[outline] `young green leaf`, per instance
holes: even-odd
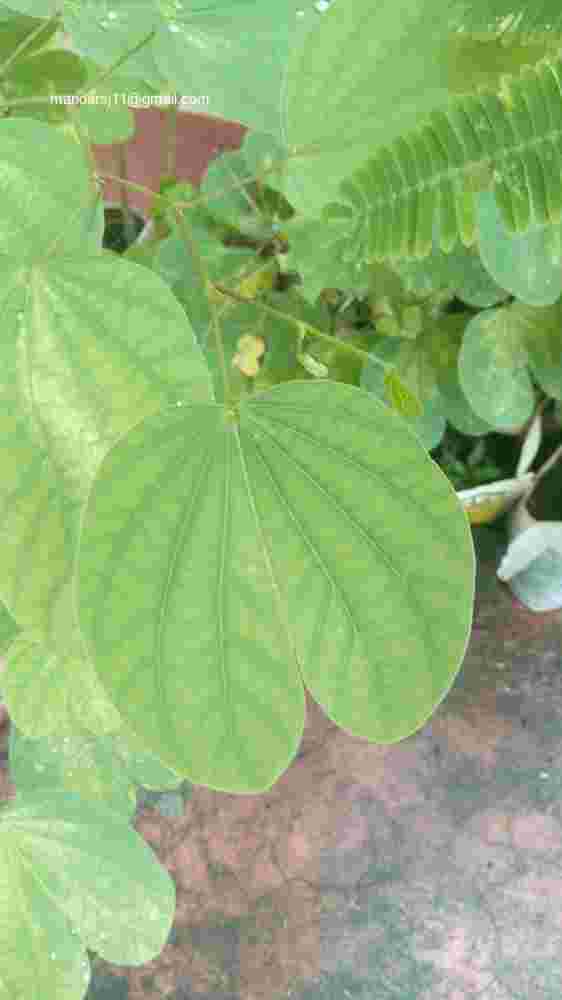
[[[420,416],[423,411],[423,407],[417,397],[409,390],[407,386],[399,377],[395,369],[389,369],[385,374],[384,378],[385,388],[390,404],[399,413],[405,416],[413,417]]]

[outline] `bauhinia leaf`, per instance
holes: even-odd
[[[161,866],[148,846],[118,813],[65,792],[49,788],[48,793],[31,793],[7,806],[0,812],[0,898],[10,900],[9,919],[0,920],[0,1000],[40,997],[44,1000],[75,1000],[85,994],[90,976],[86,946],[108,961],[140,966],[156,956],[163,948],[171,927],[175,906],[175,888],[167,870]]]
[[[357,387],[321,380],[288,382],[242,400],[237,412],[217,403],[169,407],[138,424],[102,459],[82,521],[77,577],[78,617],[100,679],[125,721],[165,765],[196,783],[231,792],[259,792],[271,787],[295,755],[304,729],[304,684],[332,719],[353,733],[376,742],[393,743],[418,730],[447,693],[464,655],[470,628],[474,587],[474,555],[469,525],[451,485],[401,418]]]

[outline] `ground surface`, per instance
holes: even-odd
[[[166,996],[175,1000],[267,1000],[290,996],[298,1000],[397,1000],[536,1000],[559,1000],[562,988],[562,612],[535,615],[522,608],[496,577],[498,535],[483,527],[476,536],[480,559],[473,635],[455,687],[420,733],[391,747],[374,746],[338,730],[309,698],[307,727],[300,756],[267,795],[241,797],[195,788],[181,819],[170,819],[144,807],[135,822],[177,882],[178,904],[173,933],[160,957],[139,970],[97,963],[91,998],[149,1000]]]

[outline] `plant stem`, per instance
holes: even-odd
[[[177,123],[178,107],[176,102],[165,111],[166,139],[165,145],[166,149],[166,176],[171,178],[176,176],[176,158],[177,136]]]
[[[134,241],[137,235],[133,218],[131,211],[127,194],[127,186],[123,185],[121,189],[120,200],[123,222],[124,234],[127,245],[131,245]],[[119,169],[121,174],[126,174],[126,158],[124,144],[118,144],[117,154],[119,162]]]
[[[4,75],[6,71],[17,59],[36,39],[41,33],[51,26],[52,23],[60,18],[60,12],[56,12],[45,22],[41,22],[30,34],[25,37],[8,57],[4,63],[0,67],[0,78]]]
[[[94,90],[128,59],[148,43],[156,34],[156,29],[152,29],[149,34],[132,48],[128,50],[121,56],[106,70],[102,71],[100,75],[90,84],[80,89],[76,92],[79,97],[87,94]]]
[[[527,490],[523,495],[520,502],[526,504],[532,493],[536,488],[539,482],[556,463],[562,456],[562,444],[560,444],[549,458],[537,472],[533,481]]]
[[[254,175],[250,175],[240,180],[235,180],[231,186],[214,193],[212,197],[221,197],[230,193],[232,190],[241,189],[255,180]],[[208,201],[210,196],[206,194],[200,194],[196,197],[189,200],[175,201],[175,205],[182,208],[189,208]],[[145,187],[104,172],[100,177],[122,183],[128,183],[129,186],[137,190],[146,192],[152,194],[156,194],[149,189]],[[264,168],[264,173],[276,169],[275,163],[273,166]],[[41,98],[36,100],[44,104],[45,99]],[[32,100],[30,97],[29,101],[22,101],[19,103],[28,103]],[[15,101],[8,103],[16,105],[19,102]],[[251,197],[245,192],[247,198]]]
[[[223,341],[221,333],[217,306],[211,299],[209,293],[209,282],[208,274],[193,238],[189,224],[185,218],[184,213],[176,209],[175,212],[179,228],[194,265],[199,273],[209,304],[217,353],[219,360],[224,387],[225,401],[226,405],[230,405],[232,397],[232,389],[227,367]]]
[[[251,304],[277,318],[293,324],[296,328],[297,335],[305,334],[319,339],[329,344],[333,347],[358,357],[363,361],[373,362],[386,369],[387,364],[372,354],[327,334],[321,332],[307,323],[266,304],[259,299],[253,299],[245,298],[226,288],[221,285],[215,283],[214,287],[222,294],[244,304]]]

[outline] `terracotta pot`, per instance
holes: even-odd
[[[120,155],[124,152],[126,175],[129,180],[147,187],[157,192],[161,176],[167,173],[167,132],[166,111],[156,107],[143,108],[131,108],[135,119],[135,133],[128,142],[121,144],[92,146],[94,157],[99,171],[121,176]],[[179,110],[176,119],[175,173],[177,178],[199,185],[210,162],[224,149],[239,149],[247,130],[243,125],[202,114]],[[127,189],[127,198],[129,206],[145,218],[150,214],[151,198],[147,193]],[[104,203],[121,201],[122,185],[112,181],[106,181],[104,185]]]

